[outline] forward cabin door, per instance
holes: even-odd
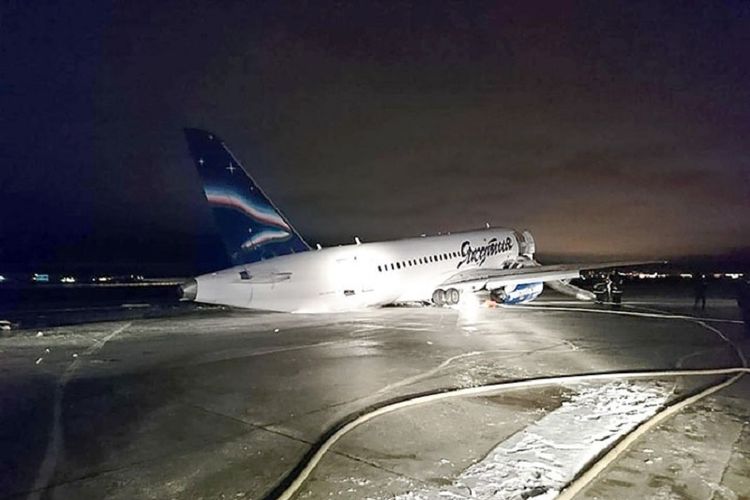
[[[361,301],[362,289],[361,271],[356,255],[350,255],[341,257],[336,260],[336,290],[338,297],[348,303],[356,303]]]

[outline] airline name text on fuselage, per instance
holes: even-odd
[[[484,245],[473,248],[470,241],[464,241],[461,246],[461,255],[464,259],[457,264],[457,269],[466,264],[476,263],[479,266],[483,265],[487,257],[492,256],[509,251],[513,248],[513,241],[510,237],[500,240],[493,237]]]

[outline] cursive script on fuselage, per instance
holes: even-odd
[[[487,258],[513,249],[513,241],[511,237],[507,237],[501,240],[493,237],[482,246],[472,247],[470,241],[464,241],[461,246],[461,255],[463,259],[457,264],[457,269],[466,264],[475,264],[481,267]]]

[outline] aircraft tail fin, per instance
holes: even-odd
[[[231,260],[234,265],[246,264],[277,256],[307,251],[310,247],[259,187],[219,137],[208,131],[190,128],[184,130],[190,152],[194,160],[203,184],[203,188],[206,198],[210,205],[221,236]]]

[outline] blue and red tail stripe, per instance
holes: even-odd
[[[264,193],[219,137],[209,131],[187,128],[185,133],[189,148],[202,181],[204,193],[210,205],[221,236],[231,260],[235,265],[246,264],[277,256],[306,251],[310,249],[308,245]]]

